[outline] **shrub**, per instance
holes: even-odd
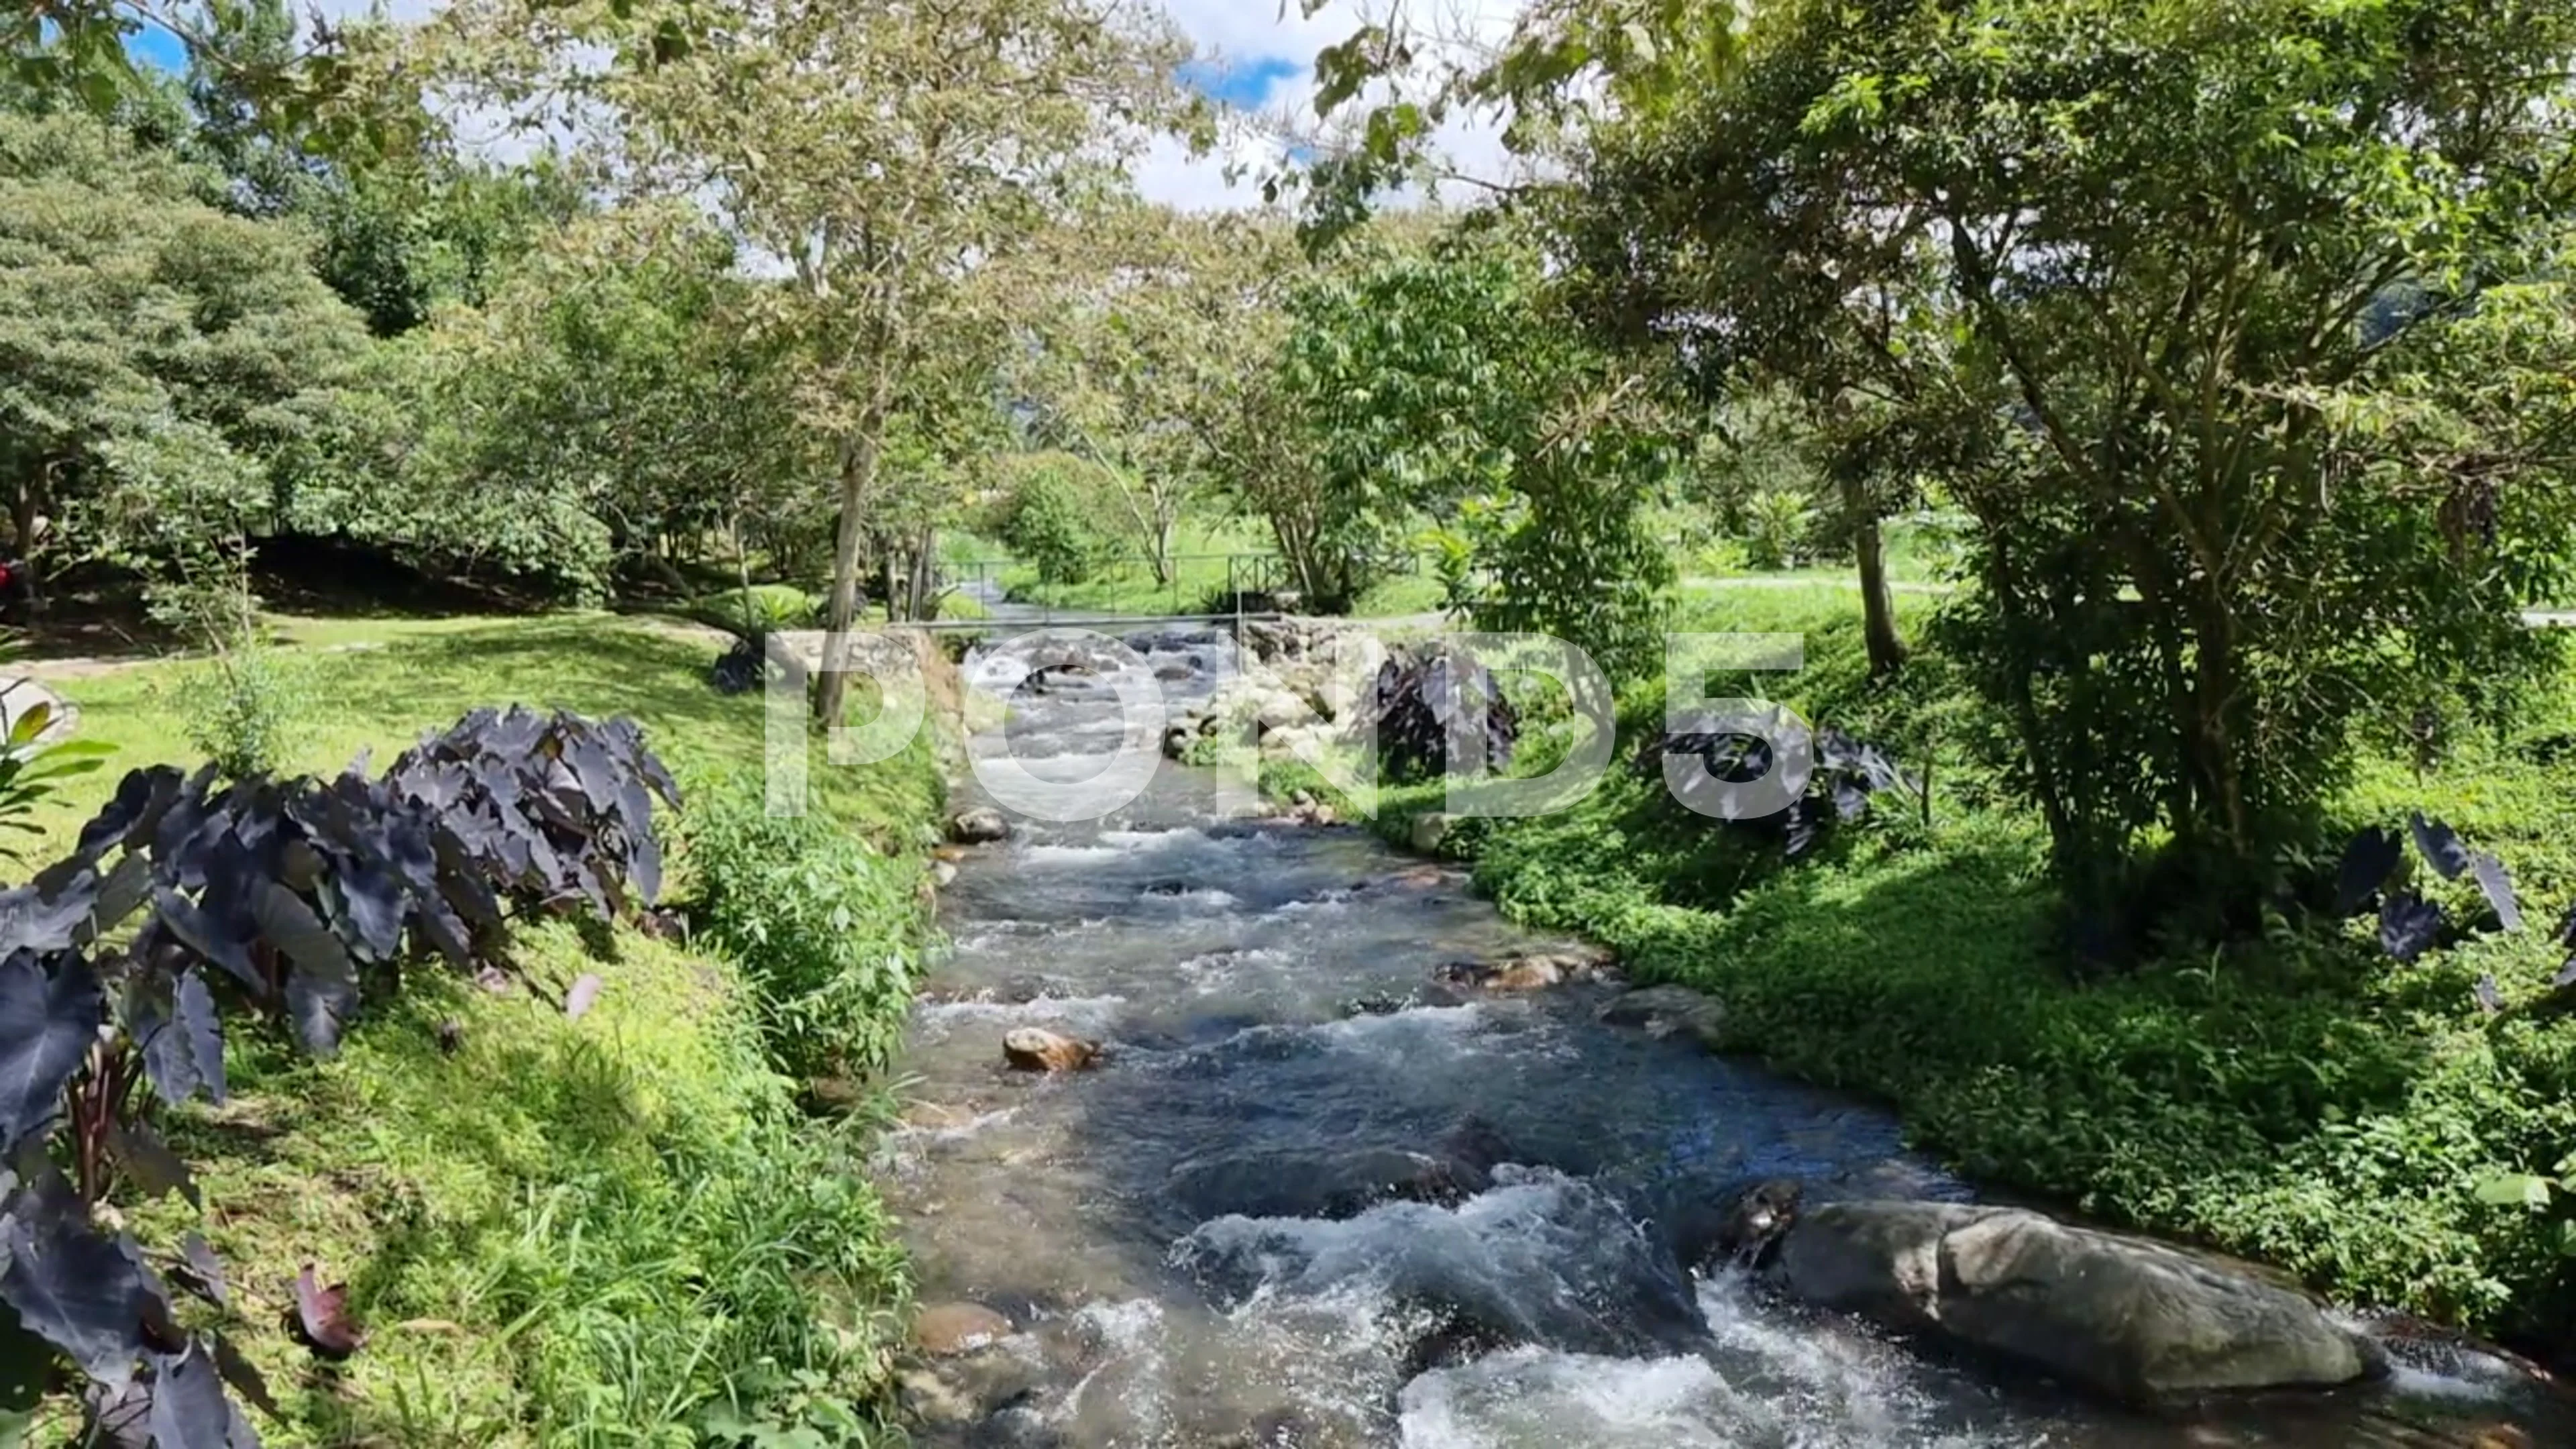
[[[699,789],[682,825],[697,892],[694,920],[714,943],[737,961],[753,991],[766,1042],[782,1071],[805,1079],[874,1073],[887,1063],[898,1043],[918,970],[913,945],[921,915],[914,865],[887,857],[824,815],[774,816],[765,811],[758,777],[732,774]]]
[[[1040,582],[1054,586],[1088,582],[1099,574],[1113,548],[1093,526],[1091,505],[1059,466],[1030,466],[1001,503],[994,530],[1003,543],[1036,568]]]
[[[1783,490],[1757,493],[1744,503],[1742,548],[1747,567],[1757,571],[1775,571],[1798,567],[1805,561],[1816,522],[1816,512],[1801,495]]]
[[[172,685],[185,739],[228,780],[274,773],[299,748],[310,728],[318,701],[310,665],[264,642],[246,638],[221,650],[208,662],[180,673]]]

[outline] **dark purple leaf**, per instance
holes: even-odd
[[[2507,932],[2517,932],[2523,927],[2523,917],[2509,876],[2502,862],[2492,854],[2480,853],[2473,858],[2470,868],[2483,894],[2497,913],[2502,929]]]
[[[645,904],[650,905],[659,901],[662,880],[660,848],[656,839],[646,829],[633,838],[630,872],[636,893]]]
[[[166,886],[155,891],[155,916],[159,924],[193,952],[225,968],[259,997],[267,996],[268,983],[251,961],[246,940],[232,936],[204,910]]]
[[[2565,989],[2576,985],[2576,956],[2571,956],[2552,978],[2553,989]]]
[[[53,1344],[95,1381],[118,1388],[133,1380],[136,1359],[150,1348],[143,1326],[167,1314],[140,1264],[87,1222],[86,1207],[57,1179],[20,1191],[0,1227],[0,1241],[7,1249],[6,1271],[0,1271],[0,1299],[14,1309],[22,1326]]]
[[[1822,841],[1829,827],[1829,817],[1813,798],[1800,798],[1786,810],[1786,856],[1792,860],[1801,859]]]
[[[345,1284],[319,1285],[314,1264],[306,1263],[295,1282],[296,1326],[299,1334],[309,1347],[326,1358],[345,1359],[363,1346],[364,1338],[348,1315]]]
[[[609,752],[596,738],[584,733],[573,733],[566,742],[565,758],[579,781],[581,790],[594,811],[605,811],[617,800],[620,792],[621,774]]]
[[[283,1418],[283,1412],[260,1371],[238,1348],[228,1336],[214,1335],[212,1339],[214,1359],[221,1377],[242,1398],[273,1418]]]
[[[590,1009],[603,985],[602,977],[594,973],[583,973],[572,985],[565,998],[564,1011],[567,1018],[576,1021]]]
[[[179,1032],[198,1086],[220,1105],[226,1098],[223,1033],[216,1003],[202,976],[192,969],[180,975],[173,990],[177,1016],[173,1024]]]
[[[152,832],[160,815],[175,800],[184,781],[178,769],[166,765],[128,771],[108,805],[82,827],[76,846],[81,854],[95,854],[118,842],[131,846]]]
[[[2375,826],[2357,833],[2345,848],[2337,873],[2336,917],[2340,919],[2352,917],[2381,888],[2398,865],[2402,852],[2401,840],[2391,832]]]
[[[399,950],[407,907],[401,887],[390,873],[372,864],[358,863],[338,873],[333,883],[340,915],[352,940],[371,960],[388,960]]]
[[[96,1041],[105,1010],[104,989],[92,968],[77,956],[59,956],[52,967],[34,956],[20,954],[0,963],[0,1155],[14,1154],[20,1143],[40,1133],[56,1118],[64,1086],[82,1065]]]
[[[224,1394],[222,1381],[212,1356],[201,1345],[191,1344],[183,1355],[156,1355],[149,1423],[154,1449],[230,1449],[234,1439],[234,1413]]]
[[[153,884],[151,862],[142,854],[130,852],[122,856],[101,884],[94,908],[94,931],[103,932],[115,929],[151,898]]]
[[[151,1391],[149,1383],[140,1379],[130,1379],[117,1387],[94,1383],[86,1389],[83,1396],[100,1442],[115,1449],[151,1449],[150,1421]]]
[[[2456,880],[2469,865],[2469,853],[2453,830],[2437,818],[2428,818],[2419,811],[2410,816],[2410,829],[2418,849],[2428,863],[2446,880]]]
[[[2486,973],[2474,984],[2473,993],[2481,1009],[2489,1015],[2501,1012],[2504,1004],[2497,980],[2492,973]]]
[[[1837,814],[1845,821],[1856,821],[1868,811],[1869,792],[1864,782],[1851,773],[1838,771],[1832,775],[1831,793]]]
[[[2412,963],[2435,942],[2444,926],[2445,918],[2439,906],[2425,901],[2410,891],[2398,891],[2385,896],[2381,910],[2379,937],[2383,950],[2401,963]]]
[[[257,880],[247,889],[252,915],[262,936],[301,971],[312,971],[330,978],[354,979],[355,966],[345,946],[304,899],[274,880]]]
[[[183,1239],[180,1260],[175,1266],[174,1275],[182,1287],[220,1308],[229,1307],[226,1277],[221,1261],[201,1234],[191,1230]]]
[[[91,918],[101,889],[96,872],[83,869],[51,893],[35,883],[0,891],[0,957],[26,951],[45,953],[68,949]]]
[[[138,1122],[129,1124],[111,1117],[104,1127],[104,1147],[127,1179],[148,1196],[178,1194],[200,1208],[203,1200],[185,1162],[149,1127]]]

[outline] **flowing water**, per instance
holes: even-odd
[[[1734,1184],[1787,1175],[1838,1193],[1973,1198],[1973,1189],[1905,1150],[1888,1115],[1674,1041],[1597,1022],[1603,987],[1481,999],[1435,986],[1438,964],[1568,945],[1509,925],[1451,874],[1396,856],[1361,831],[1219,818],[1209,774],[1166,765],[1141,799],[1107,819],[1065,824],[1015,819],[1012,839],[971,853],[941,903],[947,950],[913,1019],[905,1062],[907,1125],[890,1137],[882,1180],[917,1260],[923,1303],[970,1300],[1000,1308],[1024,1331],[1002,1349],[1025,1366],[1018,1401],[974,1429],[930,1433],[931,1442],[1073,1446],[1400,1445],[1425,1449],[1689,1449],[1694,1446],[2566,1445],[2576,1434],[2511,1367],[2471,1351],[2399,1345],[2401,1372],[2384,1388],[2177,1420],[2124,1416],[2017,1377],[1934,1362],[1849,1322],[1774,1301],[1739,1271],[1694,1276],[1683,1263]],[[1006,739],[1034,773],[1079,779],[1121,735],[1108,679],[1060,679],[1015,696]],[[1175,693],[1203,692],[1232,647],[1221,634],[1164,631],[1132,639]],[[1107,1042],[1096,1070],[1049,1077],[1006,1070],[999,1041],[1021,1025]],[[1364,1189],[1393,1180],[1412,1190],[1373,1202]]]

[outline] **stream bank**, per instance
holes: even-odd
[[[996,1316],[906,1381],[931,1443],[1086,1446],[1241,1445],[1592,1446],[2516,1444],[2556,1428],[2507,1365],[2450,1347],[2393,1345],[2400,1371],[2382,1387],[2170,1418],[2106,1408],[2032,1379],[1929,1358],[1847,1320],[1781,1301],[1741,1271],[1692,1272],[1687,1244],[1748,1179],[1793,1176],[1831,1195],[1973,1201],[1977,1190],[1906,1148],[1895,1119],[1879,1109],[1602,1016],[1618,989],[1601,981],[1501,993],[1442,980],[1442,965],[1581,953],[1581,941],[1509,922],[1454,872],[1426,870],[1360,830],[1230,817],[1212,772],[1171,765],[1127,808],[1093,822],[1013,821],[1010,838],[966,852],[940,907],[952,946],[935,965],[905,1046],[910,1104],[879,1169],[929,1304],[973,1304]],[[1008,721],[973,744],[1078,779],[1118,735],[1112,680],[1071,672],[1015,697]],[[1181,632],[1136,638],[1145,666],[1186,694],[1229,645],[1218,635]],[[1104,1045],[1087,1071],[1014,1071],[1002,1039],[1033,1028]]]

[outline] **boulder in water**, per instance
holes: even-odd
[[[1043,1366],[1014,1351],[1011,1345],[997,1343],[949,1358],[919,1363],[900,1372],[896,1381],[897,1396],[906,1414],[918,1423],[936,1429],[964,1429],[990,1420],[993,1416],[1031,1396],[1043,1381]]]
[[[1172,1173],[1166,1193],[1196,1221],[1232,1214],[1257,1219],[1345,1220],[1384,1203],[1401,1201],[1453,1206],[1489,1187],[1488,1167],[1450,1154],[1391,1147],[1376,1147],[1324,1152],[1229,1152],[1185,1162]]]
[[[2379,1355],[2299,1293],[2218,1267],[2162,1243],[2077,1227],[2023,1209],[1943,1202],[1853,1201],[1794,1210],[1778,1232],[1777,1272],[1789,1291],[1813,1303],[2030,1366],[2128,1403],[2151,1405],[2216,1393],[2344,1385],[2379,1371]]]
[[[917,1312],[912,1333],[917,1350],[930,1357],[947,1358],[970,1352],[1009,1337],[1013,1331],[1012,1322],[999,1313],[978,1303],[961,1302],[936,1305]]]
[[[1098,1043],[1068,1037],[1039,1028],[1019,1028],[1006,1033],[1003,1045],[1006,1059],[1012,1068],[1023,1071],[1056,1073],[1085,1070],[1096,1064],[1101,1050]]]
[[[949,822],[949,836],[952,841],[962,844],[987,844],[1006,839],[1010,833],[1008,821],[999,810],[987,807],[958,812]]]
[[[1409,826],[1409,843],[1412,850],[1424,854],[1437,854],[1452,832],[1458,817],[1442,812],[1427,812],[1413,816]]]
[[[1579,953],[1568,952],[1522,955],[1496,963],[1465,961],[1446,963],[1435,974],[1444,983],[1477,987],[1490,992],[1527,993],[1572,983],[1599,979],[1606,966],[1600,958]]]
[[[1637,1027],[1658,1038],[1682,1033],[1714,1048],[1720,1043],[1725,1015],[1721,1002],[1705,994],[1676,984],[1631,989],[1610,1001],[1599,1013],[1600,1020],[1610,1025]]]

